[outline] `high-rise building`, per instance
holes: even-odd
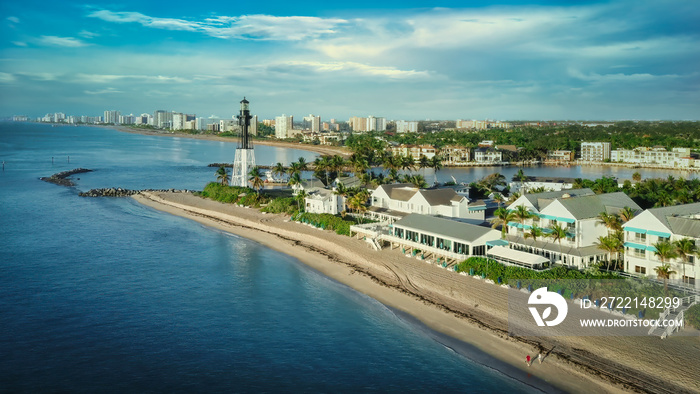
[[[317,133],[320,132],[320,116],[316,116],[312,114],[308,115],[310,116],[305,116],[303,119],[303,129],[305,130],[309,130],[313,133]]]
[[[581,161],[596,161],[601,162],[607,160],[611,158],[611,146],[610,142],[581,142]]]
[[[418,131],[418,122],[416,121],[409,121],[399,120],[397,121],[396,122],[396,132],[399,133],[417,133]]]
[[[249,134],[252,135],[257,136],[258,132],[258,115],[253,115],[251,121],[250,127],[249,130]]]
[[[120,122],[120,111],[112,110],[107,110],[109,111],[104,111],[104,123],[111,124],[119,124]]]
[[[162,110],[158,110],[154,112],[153,121],[155,127],[163,129],[164,128],[170,128],[172,121],[172,112]]]
[[[275,134],[276,138],[280,139],[284,139],[292,137],[293,123],[293,116],[287,116],[284,114],[281,116],[276,117],[275,122]]]

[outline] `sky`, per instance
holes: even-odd
[[[137,114],[163,110],[227,117],[237,114],[241,98],[249,99],[252,113],[264,119],[284,114],[299,117],[314,114],[325,120],[371,115],[392,120],[456,119],[535,120],[700,119],[700,5],[697,0],[543,1],[441,1],[435,2],[366,0],[310,2],[269,1],[93,1],[88,3],[27,0],[0,3],[0,116],[22,115],[41,116],[50,112],[97,116],[108,110]]]

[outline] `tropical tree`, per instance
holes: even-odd
[[[442,161],[442,157],[435,155],[430,160],[430,167],[434,170],[435,182],[437,185],[437,174],[443,167]]]
[[[501,206],[501,204],[505,202],[505,200],[504,196],[500,193],[493,193],[493,201],[497,202],[499,209]]]
[[[528,178],[523,171],[521,167],[513,177],[513,180],[516,180],[521,183],[520,193],[527,193],[527,189],[525,185],[526,181],[527,182]]]
[[[606,270],[610,270],[610,265],[612,262],[612,254],[619,252],[621,245],[620,241],[616,236],[612,235],[605,236],[600,236],[595,244],[599,247],[598,248],[608,253],[608,259],[606,267]]]
[[[308,168],[308,164],[305,158],[303,157],[299,157],[297,162],[298,162],[300,170],[302,171],[306,171]]]
[[[301,201],[305,201],[307,194],[305,190],[302,189],[298,191],[295,197],[296,200],[298,205],[298,210],[300,211],[302,210]]]
[[[580,189],[585,188],[585,181],[581,178],[576,178],[573,183],[572,185],[572,189]]]
[[[261,189],[264,185],[263,174],[261,170],[257,165],[250,170],[248,174],[249,178],[248,180],[251,182],[252,186],[257,192],[259,194]]]
[[[668,294],[668,279],[673,275],[677,273],[672,270],[670,264],[661,262],[663,264],[654,268],[654,269],[658,277],[663,279],[664,285],[664,290],[665,294]]]
[[[221,182],[222,185],[228,185],[229,183],[230,177],[225,167],[222,164],[216,172],[217,180]]]
[[[335,155],[329,158],[329,168],[334,175],[336,177],[340,176],[341,173],[346,164],[345,160],[342,156],[338,155]]]
[[[401,168],[404,170],[413,171],[415,168],[415,161],[413,157],[409,154],[405,155],[407,156],[401,156]]]
[[[567,234],[566,228],[562,226],[557,223],[550,227],[551,233],[545,235],[550,238],[555,242],[559,243],[560,256],[560,260],[563,261],[562,251],[561,240],[566,238]]]
[[[406,183],[410,183],[417,188],[424,188],[428,186],[426,181],[425,181],[424,177],[419,174],[415,175],[413,175],[408,178],[408,182]]]
[[[288,185],[292,187],[293,188],[301,184],[302,180],[300,174],[298,173],[293,173],[290,177],[288,183]]]
[[[511,204],[517,200],[517,199],[521,197],[521,193],[517,192],[512,192],[514,193],[511,193],[508,199],[508,203]]]
[[[278,162],[272,167],[272,171],[273,175],[278,176],[278,177],[286,173],[286,169],[284,165],[280,162]]]
[[[612,231],[617,231],[622,229],[622,224],[619,216],[615,214],[609,214],[606,212],[602,212],[598,215],[596,224],[602,224],[607,228],[609,233]]]
[[[495,173],[487,176],[483,178],[477,183],[482,189],[487,190],[490,194],[495,190],[498,185],[502,187],[507,185],[505,178],[506,177],[499,173]]]
[[[295,174],[296,174],[300,175],[302,170],[300,164],[296,162],[292,162],[288,168],[287,169],[287,173],[290,177],[290,178]]]
[[[619,216],[619,218],[625,223],[626,223],[636,216],[636,212],[637,211],[630,207],[626,206],[620,211]]]
[[[673,246],[675,247],[675,251],[682,261],[683,273],[683,283],[685,283],[686,273],[685,267],[689,262],[691,256],[695,255],[698,251],[694,240],[689,238],[683,238],[673,242]]]
[[[531,218],[533,215],[528,209],[525,205],[518,205],[513,212],[515,216],[520,223],[523,228],[524,228],[524,224],[525,220]]]
[[[532,238],[536,243],[537,239],[537,238],[541,238],[545,236],[545,234],[542,228],[538,227],[537,225],[533,225],[529,232],[525,233],[525,238]]]
[[[505,238],[505,236],[508,230],[508,224],[516,219],[515,214],[511,211],[505,208],[506,207],[502,207],[497,209],[494,213],[495,217],[490,220],[492,224],[492,228],[496,228],[500,225],[502,226],[501,233],[501,238]]]
[[[641,181],[642,177],[640,173],[638,172],[634,172],[632,176],[632,178],[633,180],[638,182]]]

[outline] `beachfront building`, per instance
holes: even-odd
[[[517,192],[523,194],[533,190],[541,188],[545,191],[558,191],[572,189],[575,179],[576,178],[554,177],[546,177],[528,176],[526,181],[522,182],[519,180],[514,180],[509,183],[510,192]]]
[[[648,166],[670,168],[692,168],[695,164],[695,160],[691,155],[691,148],[673,148],[670,152],[663,147],[657,146],[652,148],[646,147],[639,147],[632,149],[616,149],[611,152],[611,162],[638,164],[644,166]]]
[[[502,152],[493,148],[476,148],[474,151],[474,161],[478,163],[502,163]]]
[[[573,268],[584,269],[593,263],[607,260],[607,254],[596,245],[600,236],[608,236],[608,229],[600,223],[598,218],[601,212],[615,215],[627,206],[640,213],[641,208],[623,192],[596,195],[591,189],[574,189],[542,193],[524,194],[506,208],[514,211],[520,206],[526,207],[532,217],[521,221],[509,222],[506,238],[509,248],[539,255]],[[556,241],[550,237],[542,236],[535,239],[526,236],[535,225],[541,228],[546,235],[552,233],[551,227],[556,224],[565,229],[566,237]]]
[[[321,131],[321,127],[320,116],[316,116],[316,115],[311,114],[308,116],[303,117],[303,123],[302,127],[304,130],[308,130],[312,133],[318,133]]]
[[[570,162],[574,160],[575,156],[574,152],[569,150],[551,150],[547,152],[546,161],[554,163],[565,163]]]
[[[412,145],[403,144],[399,145],[390,147],[392,155],[397,156],[405,156],[410,155],[414,160],[417,164],[420,160],[421,156],[425,156],[429,159],[433,158],[436,154],[437,150],[434,146],[430,145]]]
[[[602,162],[611,159],[611,146],[610,142],[581,142],[581,161],[598,162]]]
[[[391,221],[399,219],[411,213],[456,218],[470,219],[484,222],[486,206],[484,202],[470,204],[468,197],[463,194],[459,194],[454,188],[426,189],[419,189],[410,184],[386,184],[380,186],[371,193],[369,215],[378,219]]]
[[[689,204],[649,209],[641,213],[623,225],[625,243],[624,260],[624,269],[627,273],[657,278],[655,268],[659,267],[662,263],[656,253],[657,249],[653,246],[659,242],[673,242],[686,238],[691,239],[699,249],[700,247],[700,203]],[[676,273],[670,276],[671,283],[684,284],[700,289],[700,264],[697,256],[688,256],[687,263],[680,258],[675,258],[668,262]]]
[[[275,122],[275,138],[280,139],[292,138],[294,134],[293,129],[293,116],[288,116],[284,115],[276,117]]]
[[[418,214],[410,214],[393,223],[388,234],[384,234],[380,239],[391,243],[392,247],[401,247],[421,250],[425,254],[430,254],[434,257],[441,257],[460,261],[470,256],[485,256],[488,241],[497,240],[500,236],[500,232],[487,226],[481,226],[461,221]]]
[[[440,156],[441,156],[443,165],[451,166],[464,165],[470,160],[470,148],[461,146],[444,146],[440,151]]]
[[[316,187],[307,192],[305,199],[305,211],[311,213],[317,213],[322,214],[324,213],[336,215],[343,211],[345,206],[345,199],[341,196],[335,194],[332,190]]]

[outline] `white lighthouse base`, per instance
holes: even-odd
[[[248,185],[249,172],[255,165],[254,149],[247,149],[237,148],[235,151],[235,156],[233,166],[233,172],[231,178],[231,182],[232,186],[236,186],[247,187]]]

